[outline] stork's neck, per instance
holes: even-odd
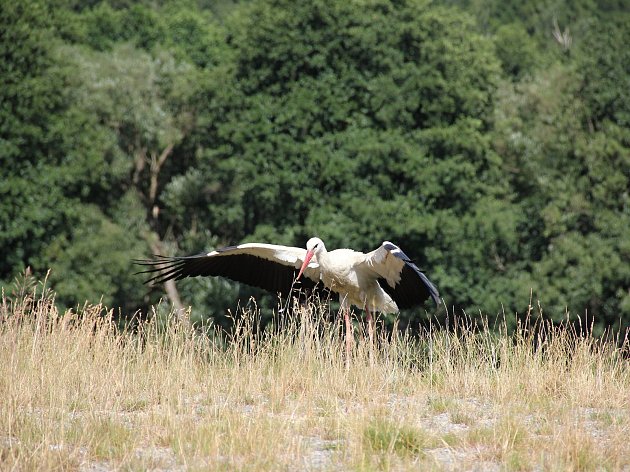
[[[325,246],[321,245],[320,245],[314,254],[315,258],[320,266],[325,265],[328,257],[328,252]]]
[[[325,247],[319,247],[317,251],[314,255],[320,265],[321,263],[327,259],[328,253],[328,252]]]

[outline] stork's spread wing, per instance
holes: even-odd
[[[408,257],[399,247],[386,240],[378,249],[367,254],[364,263],[382,279],[381,287],[390,295],[400,309],[413,307],[421,304],[430,297],[438,306],[440,302],[439,294],[437,289],[426,276]]]
[[[201,276],[221,276],[250,285],[262,288],[273,293],[279,293],[286,296],[291,290],[293,282],[306,255],[306,250],[301,248],[257,243],[248,243],[221,248],[206,254],[183,257],[156,256],[155,260],[140,260],[135,263],[149,268],[138,273],[154,274],[147,282],[161,283],[171,279],[178,280],[188,277]],[[302,277],[292,288],[311,291],[320,280],[318,263],[311,262],[304,272]]]

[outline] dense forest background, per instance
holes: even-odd
[[[311,235],[319,235],[329,246],[371,250],[386,238],[397,243],[423,268],[438,287],[447,305],[472,316],[525,313],[532,297],[550,318],[563,319],[567,313],[594,316],[598,328],[630,324],[630,6],[623,0],[461,0],[165,1],[1,0],[0,23],[0,283],[9,294],[12,280],[28,266],[42,279],[50,267],[49,281],[64,307],[100,300],[126,317],[145,309],[166,294],[164,287],[145,287],[129,261],[155,253],[184,255],[246,240],[303,246]],[[219,319],[252,291],[220,279],[191,279],[169,288],[170,302],[193,306],[193,319]],[[427,316],[423,309],[401,315],[407,323]]]

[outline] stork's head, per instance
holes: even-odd
[[[325,245],[322,240],[316,237],[313,237],[307,241],[306,247],[307,251],[305,258],[298,275],[296,280],[300,278],[303,272],[310,262],[314,255],[316,256],[326,251]]]
[[[311,238],[307,241],[306,246],[307,252],[311,252],[316,255],[322,253],[320,252],[325,251],[325,246],[323,242],[320,238],[314,237],[312,238]]]

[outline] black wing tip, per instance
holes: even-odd
[[[186,257],[176,256],[166,256],[158,254],[153,254],[151,259],[132,259],[132,263],[139,266],[144,269],[134,273],[133,275],[151,274],[155,274],[142,283],[146,285],[156,285],[167,281],[173,279],[177,280],[182,278],[181,268],[185,261],[190,258],[199,257],[199,255]]]
[[[431,298],[432,298],[436,305],[436,307],[439,307],[441,303],[440,295],[437,289],[434,284],[427,280],[429,283],[428,289],[430,293]]]
[[[423,284],[427,290],[429,296],[432,298],[438,308],[441,303],[439,292],[437,288],[421,270],[412,262],[406,262],[406,264],[412,268],[419,276],[423,283]]]

